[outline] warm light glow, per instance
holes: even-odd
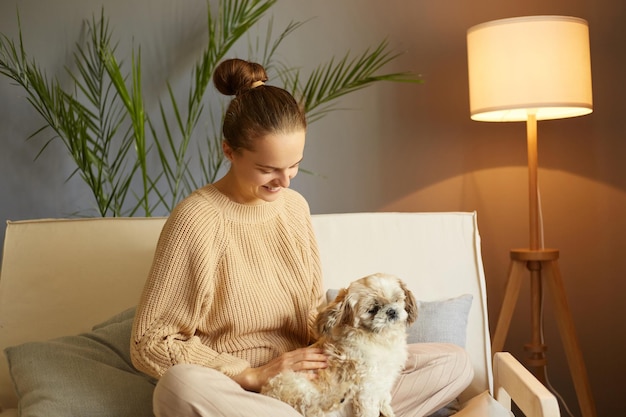
[[[592,112],[592,96],[588,25],[584,19],[562,16],[531,16],[492,21],[474,26],[467,31],[470,103],[471,119],[479,121],[526,121],[529,113],[535,113],[537,120],[565,118],[584,115]]]

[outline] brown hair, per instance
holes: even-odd
[[[213,75],[213,81],[218,91],[223,94],[235,96],[231,101],[224,116],[222,132],[225,142],[235,151],[240,149],[253,150],[254,146],[253,141],[269,134],[280,133],[288,133],[306,129],[306,119],[303,109],[289,92],[281,88],[263,84],[269,79],[262,65],[238,59],[228,59],[219,64]]]

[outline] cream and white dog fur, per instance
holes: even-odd
[[[274,377],[262,388],[262,393],[281,400],[289,404],[306,417],[341,416],[372,417],[395,417],[391,405],[391,390],[405,364],[407,357],[406,328],[417,319],[416,303],[412,294],[399,278],[386,274],[374,274],[355,281],[339,292],[335,300],[321,310],[316,323],[319,338],[314,345],[323,347],[328,355],[328,367],[319,371],[313,380],[304,373],[294,372],[284,372]]]

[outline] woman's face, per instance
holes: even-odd
[[[290,180],[295,177],[298,172],[299,164],[302,160],[305,142],[305,130],[288,133],[271,134],[255,141],[255,149],[252,151],[244,149],[234,152],[228,145],[224,143],[224,153],[231,163],[229,174],[232,181],[229,188],[229,197],[236,202],[244,204],[257,204],[275,201],[283,188],[289,188]]]

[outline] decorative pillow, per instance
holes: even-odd
[[[20,417],[46,416],[51,417],[84,416],[115,417],[152,417],[152,394],[156,380],[134,369],[130,360],[130,338],[134,309],[129,309],[94,327],[91,332],[73,336],[68,336],[44,342],[30,342],[5,349],[11,374],[19,400]]]
[[[465,294],[454,298],[444,300],[432,301],[423,301],[417,300],[418,318],[407,330],[407,343],[452,343],[465,348],[468,317],[473,298],[472,294]],[[338,292],[336,289],[329,289],[326,294],[327,303],[334,300]]]
[[[460,296],[444,300],[432,301],[417,301],[418,317],[416,321],[408,328],[408,343],[432,342],[443,343],[452,343],[465,348],[466,340],[466,333],[469,313],[473,298],[472,294],[465,294]]]

